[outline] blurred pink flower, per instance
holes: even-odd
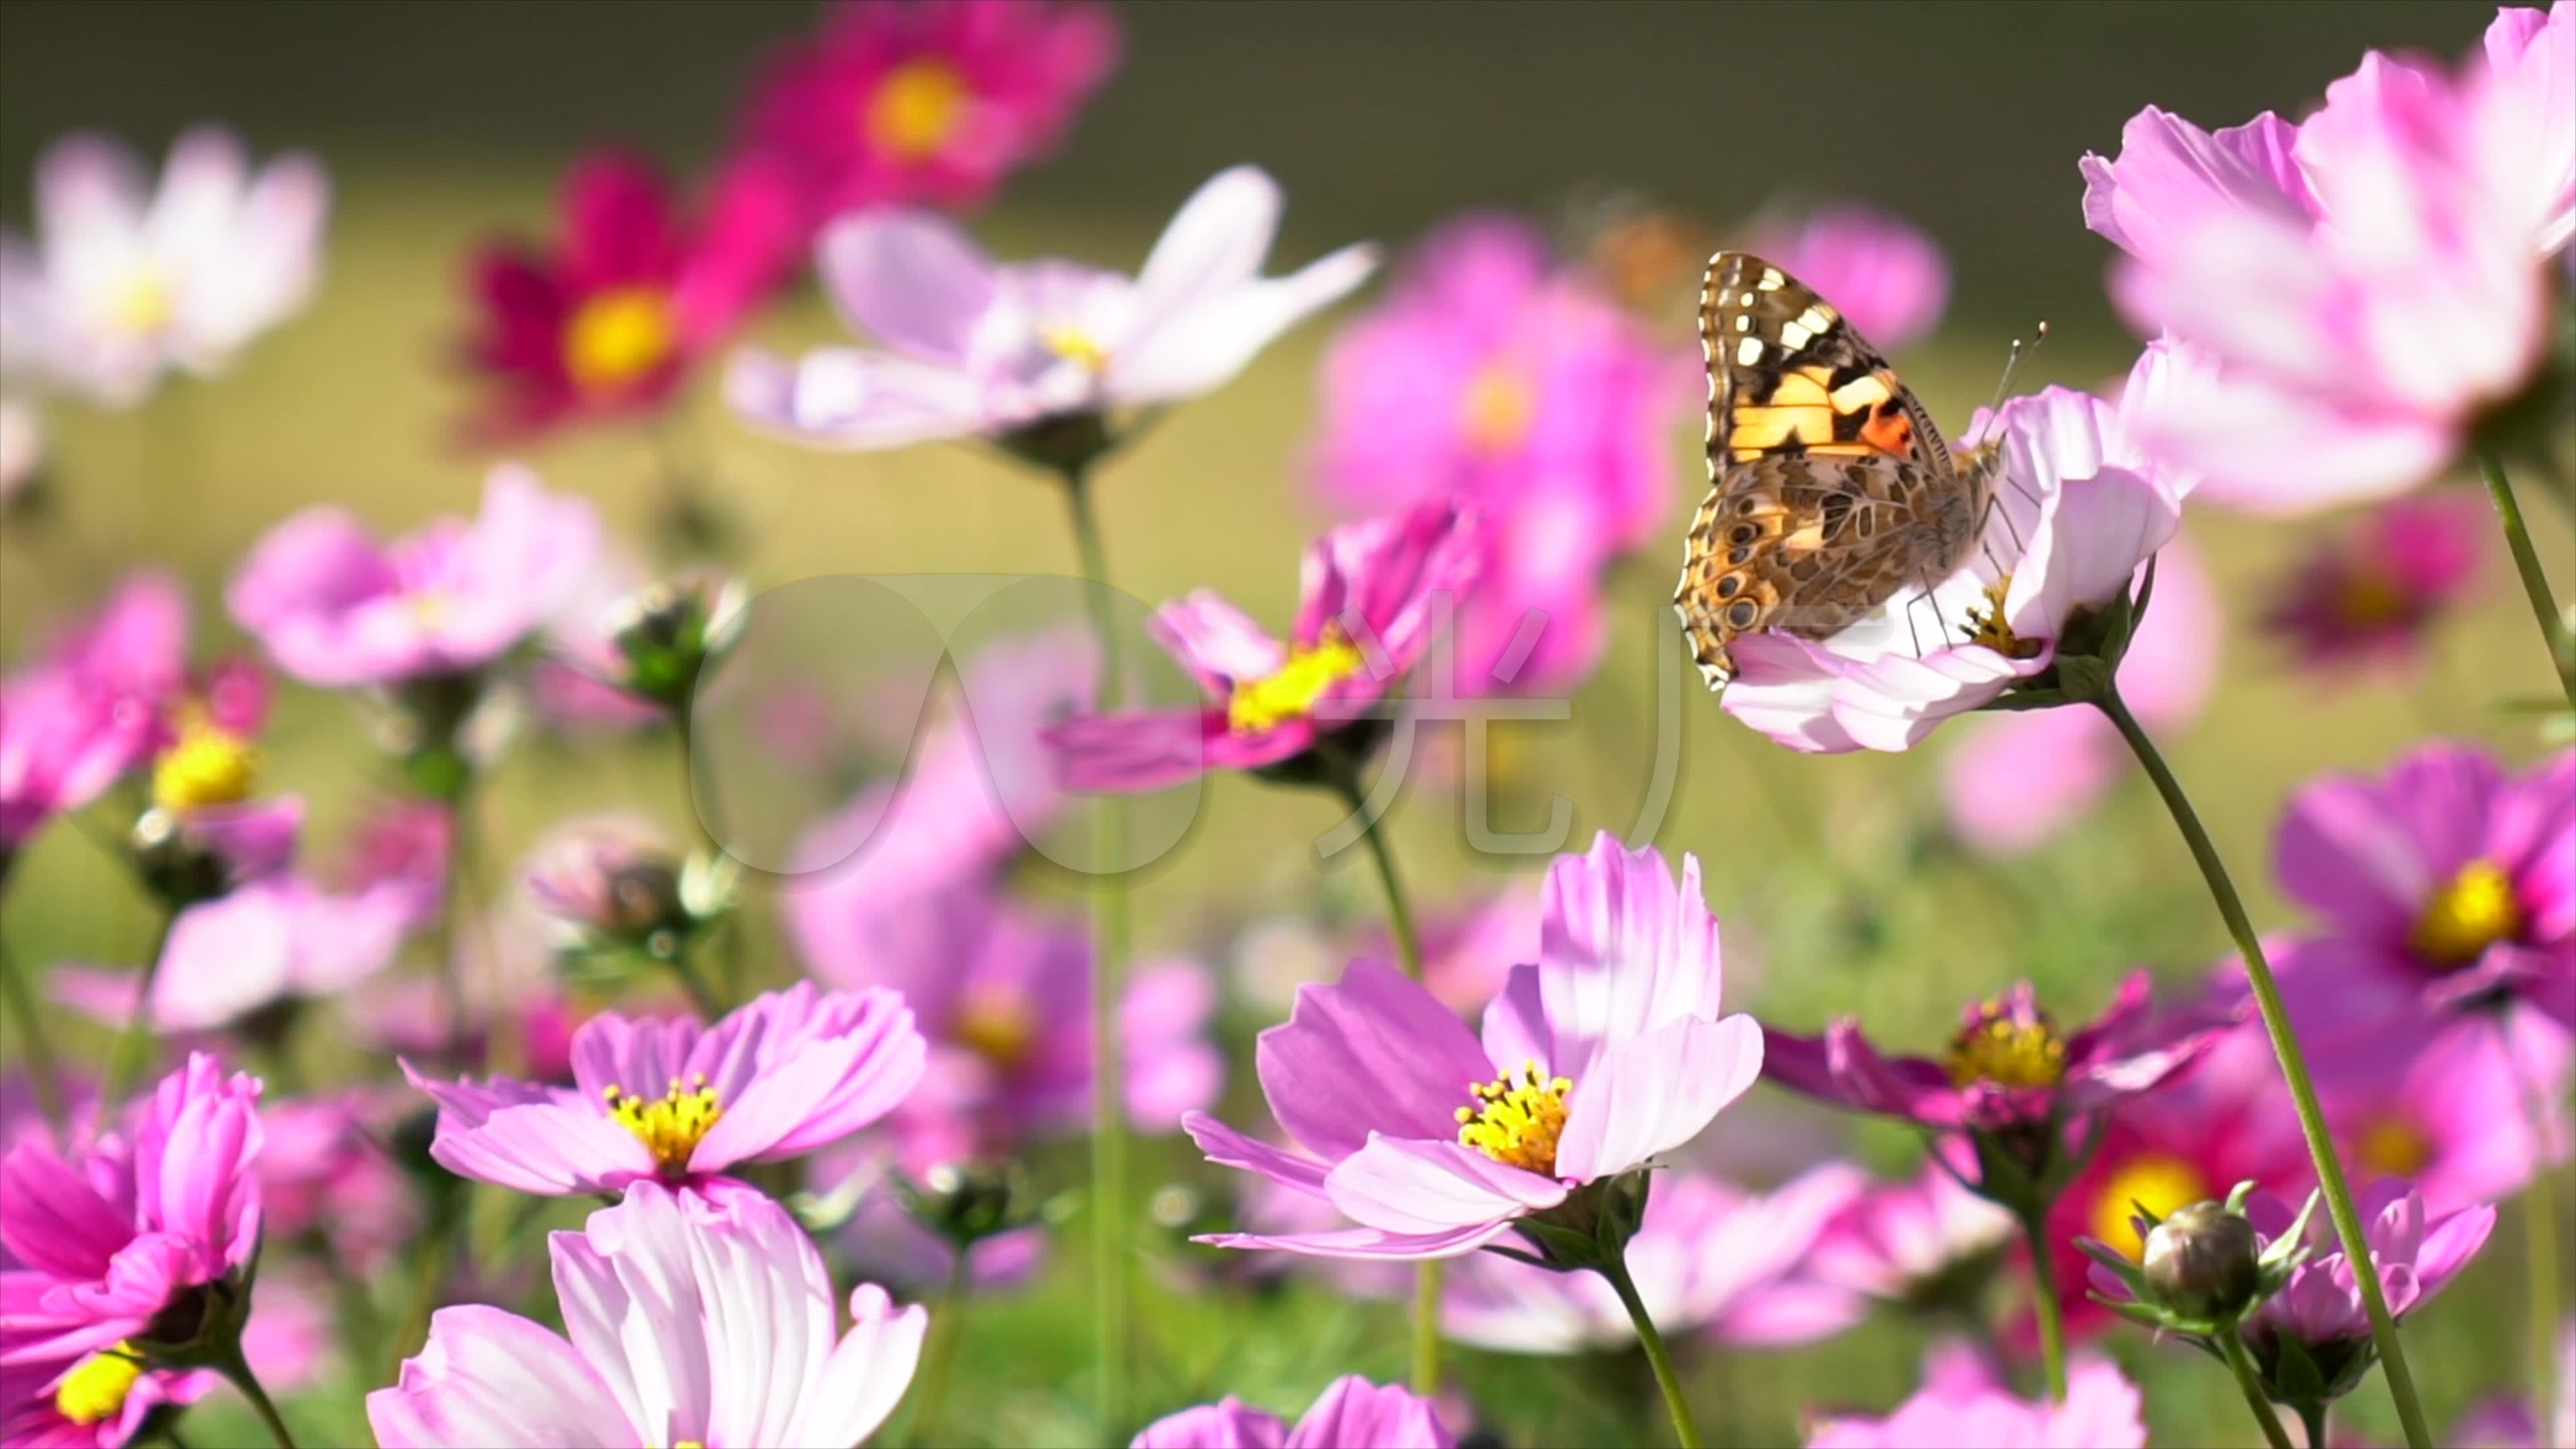
[[[2378,780],[2334,774],[2309,783],[2292,796],[2275,841],[2274,867],[2282,892],[2322,918],[2314,935],[2297,943],[2300,968],[2375,993],[2393,1014],[2520,1002],[2576,1029],[2576,750],[2563,750],[2517,777],[2477,746],[2437,741],[2416,746]]]
[[[2421,660],[2433,629],[2476,590],[2490,523],[2485,505],[2463,495],[2392,499],[2317,546],[2281,583],[2260,623],[2289,649],[2294,662],[2322,675],[2378,664],[2409,665]]]
[[[226,1077],[216,1059],[200,1052],[167,1077],[123,1119],[122,1129],[105,1133],[68,1161],[44,1141],[21,1141],[0,1162],[0,1242],[22,1267],[0,1275],[0,1364],[16,1365],[83,1357],[144,1334],[163,1311],[246,1268],[258,1248],[262,1217],[261,1189],[255,1170],[262,1143],[258,1080],[242,1073]]]
[[[1856,1324],[1867,1309],[1862,1299],[1816,1280],[1804,1268],[1830,1223],[1861,1193],[1865,1179],[1854,1168],[1838,1163],[1815,1168],[1768,1194],[1749,1193],[1721,1179],[1685,1172],[1661,1173],[1648,1200],[1642,1226],[1626,1247],[1626,1263],[1654,1323],[1663,1334],[1704,1333],[1716,1342],[1739,1346],[1784,1346],[1826,1338]],[[1443,1333],[1459,1342],[1509,1352],[1565,1354],[1625,1348],[1637,1342],[1634,1325],[1609,1282],[1596,1274],[1559,1272],[1477,1253],[1450,1274],[1441,1315]]]
[[[1927,1307],[1957,1289],[1954,1279],[1973,1264],[1999,1254],[2017,1231],[2008,1211],[1968,1191],[1955,1171],[1929,1160],[1911,1180],[1871,1183],[1835,1216],[1813,1247],[1803,1271],[1813,1279],[1871,1299]]]
[[[2004,459],[1982,545],[1958,572],[1929,588],[1902,588],[1880,611],[1821,641],[1778,632],[1747,635],[1730,646],[1737,672],[1721,695],[1721,707],[1749,726],[1794,750],[1822,753],[1910,749],[1952,716],[1978,709],[2053,665],[2057,639],[2075,615],[2129,591],[2142,565],[2173,537],[2184,489],[2149,462],[2131,436],[2125,414],[2155,392],[2170,364],[2160,347],[2142,355],[2118,406],[2057,387],[2006,402],[1998,419],[1980,411],[1968,436],[1999,436]]]
[[[409,1179],[375,1138],[373,1125],[387,1117],[381,1092],[368,1088],[353,1088],[276,1102],[264,1114],[265,1141],[259,1164],[267,1233],[274,1248],[311,1234],[361,1278],[388,1267],[397,1251],[415,1241],[422,1219]]]
[[[84,806],[128,771],[145,764],[168,739],[167,715],[187,689],[188,609],[178,581],[157,571],[139,571],[123,578],[95,612],[55,631],[38,657],[0,682],[0,852],[21,843],[52,815]]]
[[[2477,1255],[2495,1223],[2495,1208],[2483,1204],[2433,1217],[2406,1182],[2390,1178],[2362,1191],[2358,1203],[2371,1256],[2378,1267],[2390,1314],[2399,1319],[2431,1299]],[[2268,1367],[2284,1338],[2299,1342],[2321,1366],[2349,1358],[2352,1349],[2371,1340],[2371,1328],[2352,1269],[2336,1241],[2332,1224],[2312,1222],[2308,1230],[2313,1255],[2293,1271],[2290,1280],[2244,1322],[2247,1344]],[[2271,1194],[2257,1193],[2247,1204],[2247,1217],[2266,1241],[2288,1230],[2296,1216],[2292,1208]]]
[[[367,1395],[369,1424],[383,1449],[550,1442],[635,1448],[671,1444],[854,1444],[867,1438],[892,1411],[910,1383],[928,1318],[920,1306],[897,1310],[882,1288],[863,1284],[850,1295],[851,1327],[841,1332],[823,1258],[784,1209],[752,1193],[713,1201],[639,1181],[618,1205],[592,1213],[583,1233],[555,1232],[548,1242],[565,1335],[495,1307],[472,1305],[438,1309],[422,1351],[402,1364],[396,1385]]]
[[[1534,958],[1541,935],[1542,904],[1537,881],[1526,877],[1495,893],[1425,910],[1419,920],[1425,984],[1435,997],[1463,1016],[1475,1014],[1500,993],[1513,963]],[[1246,1005],[1271,1017],[1288,1011],[1298,985],[1332,979],[1339,964],[1357,957],[1393,960],[1396,948],[1384,925],[1372,920],[1346,920],[1336,929],[1305,913],[1284,913],[1243,930],[1236,944],[1234,977]]]
[[[553,621],[600,541],[600,521],[588,501],[548,492],[532,470],[504,463],[488,474],[482,514],[471,522],[447,517],[383,546],[348,511],[329,505],[304,510],[268,531],[235,573],[226,596],[233,618],[259,639],[284,671],[316,687],[342,687],[474,673]]]
[[[421,927],[439,914],[444,900],[448,858],[453,845],[454,817],[444,802],[409,795],[389,794],[368,802],[338,860],[332,881],[346,894],[365,894],[388,885],[402,893],[409,925]]]
[[[35,182],[37,238],[0,231],[0,369],[120,410],[141,403],[172,368],[205,377],[224,372],[244,345],[300,308],[314,286],[331,188],[318,162],[303,152],[276,157],[253,174],[241,139],[220,127],[197,127],[176,139],[156,190],[149,190],[140,159],[119,141],[88,133],[55,140],[38,159]]]
[[[2407,1179],[2437,1214],[2509,1198],[2528,1185],[2541,1166],[2566,1162],[2574,1140],[2565,1103],[2572,1072],[2569,1040],[2563,1031],[2532,1014],[2445,1018],[2383,1017],[2370,1029],[2309,1044],[2324,1107],[2354,1181],[2365,1185],[2378,1178]],[[2531,1119],[2535,1099],[2547,1110],[2546,1148]]]
[[[1130,1449],[1453,1449],[1457,1439],[1443,1422],[1436,1404],[1399,1386],[1374,1384],[1357,1376],[1347,1376],[1330,1383],[1293,1427],[1232,1397],[1172,1414],[1148,1426],[1131,1441]]]
[[[1972,1444],[2004,1449],[2143,1449],[2147,1439],[2141,1392],[2109,1361],[2083,1357],[2069,1365],[2066,1399],[2059,1403],[2022,1400],[2007,1387],[2002,1376],[1977,1348],[1946,1339],[1926,1351],[1921,1389],[1881,1420],[1854,1416],[1823,1417],[1813,1424],[1807,1442],[1811,1449],[1945,1449]]]
[[[843,1228],[831,1237],[842,1261],[870,1280],[884,1283],[896,1292],[925,1297],[943,1288],[955,1266],[955,1247],[948,1238],[917,1221],[890,1189],[872,1188]],[[1049,1229],[1041,1222],[983,1237],[969,1252],[969,1281],[979,1294],[1019,1287],[1031,1282],[1048,1259]]]
[[[2232,1014],[2189,1007],[2152,1012],[2153,981],[2145,971],[2126,976],[2110,1005],[2094,1020],[2070,1034],[2040,1008],[2028,981],[1962,1010],[1958,1029],[1940,1058],[1882,1058],[1852,1017],[1839,1018],[1813,1039],[1765,1027],[1766,1072],[1778,1085],[1857,1110],[1884,1114],[1937,1130],[2002,1130],[2073,1121],[2158,1087],[2189,1067],[2232,1025]]]
[[[2451,1437],[2454,1443],[2494,1449],[2550,1449],[2556,1445],[2576,1444],[2576,1317],[2563,1322],[2557,1343],[2555,1404],[2545,1410],[2546,1426],[2529,1401],[2512,1398],[2490,1399],[2474,1407],[2454,1427]]]
[[[573,1079],[571,1044],[574,1033],[592,1011],[560,980],[546,927],[522,892],[514,892],[476,919],[462,919],[449,949],[459,994],[432,974],[381,973],[355,987],[344,1001],[345,1014],[363,1046],[384,1054],[443,1058],[460,1048],[465,1060],[482,1060],[487,1047],[504,1040],[513,1047],[528,1081],[561,1084]]]
[[[1699,387],[1696,358],[1686,363],[1577,273],[1555,266],[1534,227],[1508,217],[1473,217],[1445,225],[1418,246],[1384,301],[1337,334],[1321,366],[1321,413],[1311,466],[1319,492],[1337,509],[1366,516],[1454,497],[1484,523],[1478,587],[1460,601],[1458,692],[1469,695],[1562,689],[1589,673],[1603,645],[1602,573],[1613,560],[1652,539],[1676,493],[1671,434]],[[1534,616],[1541,632],[1520,638]]]
[[[632,812],[615,812],[568,821],[551,829],[531,850],[520,878],[537,909],[555,923],[581,933],[640,934],[668,924],[679,905],[681,851],[657,825]]]
[[[783,278],[801,248],[800,205],[792,179],[778,163],[756,155],[732,159],[720,170],[696,224],[683,217],[666,179],[646,162],[627,154],[604,150],[582,157],[564,178],[556,242],[542,253],[512,240],[485,244],[471,258],[471,280],[480,316],[463,353],[489,394],[470,431],[484,441],[506,440],[583,419],[639,415],[662,407],[682,381]]]
[[[1396,516],[1336,527],[1307,548],[1301,571],[1301,603],[1290,641],[1284,645],[1224,598],[1205,588],[1162,606],[1149,622],[1153,633],[1198,681],[1213,703],[1203,708],[1074,717],[1045,734],[1058,753],[1059,780],[1067,790],[1118,792],[1153,790],[1186,781],[1211,768],[1252,770],[1289,763],[1334,735],[1366,728],[1384,715],[1378,708],[1430,648],[1450,606],[1476,581],[1476,523],[1454,502],[1433,501]]]
[[[1796,219],[1760,226],[1750,247],[1832,302],[1854,329],[1883,351],[1898,351],[1927,335],[1940,321],[1948,300],[1950,280],[1946,257],[1931,239],[1904,219],[1855,202],[1824,205]]]
[[[1208,1159],[1328,1200],[1359,1227],[1288,1235],[1223,1234],[1202,1239],[1220,1246],[1359,1258],[1426,1259],[1471,1254],[1592,1183],[1617,1177],[1689,1142],[1760,1074],[1760,1029],[1746,1016],[1720,1017],[1719,932],[1702,899],[1697,858],[1686,856],[1679,884],[1652,847],[1630,853],[1605,832],[1586,856],[1560,856],[1550,869],[1539,963],[1515,966],[1504,993],[1484,1016],[1482,1042],[1420,985],[1378,961],[1355,960],[1336,986],[1303,988],[1289,1022],[1261,1034],[1255,1063],[1272,1115],[1303,1152],[1273,1148],[1200,1113],[1183,1122]]]
[[[1179,401],[1230,381],[1261,349],[1298,322],[1356,288],[1375,266],[1374,250],[1362,244],[1343,248],[1282,279],[1260,276],[1284,200],[1275,181],[1259,169],[1241,165],[1202,184],[1169,223],[1136,278],[1062,260],[1000,266],[954,224],[923,212],[861,213],[841,218],[823,231],[816,258],[824,288],[845,322],[887,350],[824,347],[794,362],[749,349],[732,362],[726,388],[737,412],[754,425],[815,447],[878,450],[945,438],[996,436],[1052,416]]]
[[[573,1040],[574,1089],[496,1078],[484,1083],[430,1081],[405,1064],[406,1076],[440,1106],[432,1157],[455,1174],[537,1194],[613,1193],[645,1180],[716,1192],[735,1184],[723,1171],[743,1162],[788,1160],[839,1141],[889,1113],[922,1077],[925,1045],[900,997],[891,991],[822,991],[804,982],[761,995],[708,1028],[692,1020],[635,1020],[605,1012],[585,1023]]]
[[[2089,708],[2013,712],[1967,723],[1963,737],[1943,761],[1943,791],[1952,828],[1964,844],[1986,855],[2007,856],[2036,848],[2078,822],[2134,764],[2127,747],[2107,718]],[[2198,717],[2216,681],[2223,626],[2217,594],[2190,540],[2178,535],[2157,554],[2154,592],[2150,608],[2137,627],[2117,676],[2125,700],[2139,719],[2160,734],[2185,727]]]
[[[2271,114],[2215,135],[2152,107],[2127,124],[2118,159],[2084,158],[2086,222],[2128,254],[2113,270],[2114,297],[2142,329],[2162,329],[2205,351],[2215,366],[2191,371],[2139,417],[2140,436],[2157,452],[2206,477],[2212,497],[2285,514],[2397,493],[2426,480],[2461,454],[2481,417],[2536,383],[2547,349],[2551,283],[2543,265],[2576,226],[2576,0],[2561,0],[2549,11],[2503,9],[2487,32],[2484,50],[2456,74],[2371,51],[2355,73],[2328,86],[2325,107],[2295,127]]]
[[[1115,16],[1105,6],[995,0],[876,0],[830,8],[815,39],[783,47],[767,61],[746,109],[746,140],[792,166],[813,217],[891,205],[925,204],[962,212],[982,205],[1007,175],[1052,151],[1080,108],[1116,66],[1121,42]]]
[[[172,921],[150,989],[147,1023],[157,1033],[198,1033],[232,1025],[283,1001],[332,997],[392,964],[413,921],[414,898],[405,886],[387,882],[350,897],[330,894],[299,874],[276,874],[242,883],[219,897],[188,906]],[[119,1026],[132,1019],[143,977],[141,972],[57,968],[54,977],[57,999],[103,1022]]]

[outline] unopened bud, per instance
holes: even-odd
[[[2260,1244],[2251,1222],[2219,1202],[2205,1201],[2181,1208],[2149,1231],[2144,1245],[2143,1274],[2163,1307],[2193,1319],[2222,1320],[2236,1318],[2252,1305],[2261,1287]]]

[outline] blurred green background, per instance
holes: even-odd
[[[1128,58],[1054,159],[1014,180],[979,228],[999,254],[1059,253],[1132,268],[1173,205],[1220,166],[1249,159],[1278,175],[1290,199],[1276,270],[1359,236],[1398,246],[1459,208],[1506,205],[1547,215],[1578,187],[1619,182],[1722,224],[1798,199],[1855,196],[1913,218],[1947,249],[1955,271],[1948,323],[1899,362],[1944,419],[1985,400],[2009,337],[2045,315],[2053,336],[2016,383],[2095,386],[2125,370],[2136,346],[2100,295],[2109,248],[2080,227],[2076,156],[2116,149],[2122,121],[2150,102],[2213,125],[2304,105],[2371,46],[2461,53],[2493,12],[2478,4],[1162,4],[1122,5]],[[391,528],[472,506],[485,464],[450,442],[467,395],[446,361],[465,323],[464,252],[498,230],[543,234],[558,171],[587,145],[626,141],[691,174],[722,148],[752,59],[813,23],[809,5],[762,4],[9,3],[0,7],[0,215],[23,227],[31,158],[64,129],[105,128],[157,155],[180,126],[220,118],[267,150],[314,148],[339,188],[318,299],[217,383],[180,385],[126,418],[49,407],[60,514],[45,537],[0,533],[0,657],[131,562],[165,562],[195,584],[201,645],[233,640],[217,591],[244,546],[296,506],[337,498]],[[1969,859],[1943,838],[1932,748],[1905,757],[1797,758],[1725,720],[1693,689],[1678,793],[1656,839],[1705,858],[1742,1003],[1798,1028],[1845,1011],[1906,1047],[1935,1046],[1959,1002],[2029,974],[2066,1017],[2090,1014],[2129,965],[2188,982],[2223,952],[2223,935],[2174,833],[2134,779],[2075,837],[2006,866]],[[2267,928],[2293,921],[2265,882],[2269,833],[2285,790],[2319,769],[2375,767],[2426,733],[2474,736],[2527,760],[2538,741],[2488,702],[2551,686],[2528,615],[2497,557],[2477,607],[2444,627],[2434,668],[2415,685],[2320,689],[2244,625],[2314,529],[2197,510],[2189,522],[2231,613],[2222,688],[2172,752]],[[746,435],[698,380],[681,428],[745,530],[744,568],[763,585],[827,572],[1073,571],[1057,499],[1017,466],[955,446],[868,457],[810,454]],[[1316,524],[1300,467],[1325,319],[1272,348],[1239,382],[1178,412],[1102,481],[1103,521],[1120,586],[1148,603],[1213,580],[1258,616],[1284,623],[1295,602],[1295,549]],[[1321,802],[1227,778],[1213,783],[1194,833],[1139,886],[1142,940],[1226,965],[1230,931],[1283,903],[1373,915],[1372,885],[1343,860],[1319,874],[1307,844],[1333,817]],[[1290,1408],[1337,1372],[1401,1373],[1397,1313],[1302,1289],[1250,1302],[1193,1291],[1159,1294],[1148,1369],[1155,1408],[1230,1390]],[[1644,784],[1635,737],[1699,451],[1696,419],[1677,429],[1669,532],[1623,576],[1611,657],[1564,724],[1514,736],[1506,825],[1535,826],[1550,792],[1576,800],[1576,837],[1631,825]],[[998,1443],[1060,1442],[1078,1433],[1089,1325],[1076,1250],[1036,1290],[978,1311],[950,1424]],[[1780,1443],[1811,1404],[1885,1409],[1911,1390],[1920,1336],[1886,1322],[1815,1349],[1702,1362],[1701,1411],[1728,1443]],[[21,959],[133,961],[150,935],[142,905],[78,831],[53,830],[28,854],[0,924]],[[2520,1233],[2508,1219],[2481,1264],[2409,1333],[2434,1423],[2522,1378]],[[666,742],[522,748],[487,795],[494,875],[549,820],[633,800],[680,819]],[[307,791],[326,842],[359,804],[371,757],[354,710],[290,689],[270,739],[276,784]],[[652,520],[654,452],[642,433],[610,428],[543,443],[527,456],[639,536]],[[2160,1443],[2238,1442],[2249,1436],[2222,1376],[2192,1356],[2115,1343],[2148,1392]],[[1595,1436],[1602,1413],[1555,1374],[1469,1354],[1466,1383],[1523,1443]],[[1526,863],[1469,856],[1447,796],[1416,793],[1394,822],[1417,893],[1433,908]],[[785,345],[834,335],[809,285],[755,331]],[[2530,503],[2560,598],[2572,592],[2569,519]],[[322,1442],[360,1434],[353,1397],[293,1409]],[[2382,1440],[2396,1433],[2375,1380],[2351,1417]],[[1217,1184],[1184,1150],[1153,1157],[1172,1180]],[[1857,1150],[1894,1164],[1910,1141],[1864,1132]],[[1231,1101],[1259,1120],[1247,1069]]]

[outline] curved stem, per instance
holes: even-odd
[[[212,1366],[242,1393],[261,1419],[279,1449],[296,1449],[295,1442],[282,1417],[248,1365],[236,1340]]]
[[[2218,1336],[2222,1353],[2241,1392],[2271,1449],[2294,1449],[2265,1393],[2235,1326],[2231,1323],[2223,1327]],[[2321,1449],[2322,1439],[2311,1439],[2311,1449]]]
[[[930,1326],[931,1338],[924,1354],[909,1424],[899,1440],[924,1447],[934,1443],[933,1433],[956,1362],[971,1278],[969,1245],[954,1245],[954,1258]],[[899,1436],[889,1436],[890,1443]]]
[[[2035,1285],[2036,1313],[2040,1329],[2047,1394],[2051,1403],[2063,1403],[2066,1396],[2066,1354],[2063,1312],[2055,1264],[2050,1252],[2043,1218],[2025,1214],[2021,1221],[2031,1258]]]
[[[1627,1311],[1652,1368],[1666,1404],[1680,1449],[1700,1449],[1702,1442],[1692,1418],[1678,1376],[1667,1349],[1624,1264],[1624,1257],[1613,1257],[1596,1269],[1608,1280]]]
[[[126,1022],[112,1048],[108,1066],[101,1082],[99,1100],[101,1114],[110,1113],[121,1103],[144,1066],[154,1036],[150,1009],[152,994],[178,910],[165,908],[144,964],[137,995]]]
[[[2571,640],[2568,625],[2557,609],[2509,479],[2493,454],[2480,453],[2479,464],[2525,592],[2537,618],[2542,637],[2570,708],[2576,710],[2576,640]]]
[[[63,1139],[68,1122],[67,1108],[51,1046],[40,1022],[34,997],[18,970],[15,957],[6,950],[5,941],[0,941],[0,998],[15,1017],[31,1087],[44,1122],[58,1143]]]
[[[2322,1449],[2327,1443],[2327,1427],[2328,1407],[2324,1401],[2310,1401],[2296,1405],[2309,1449]]]
[[[2262,947],[2224,863],[2179,782],[2114,688],[2095,701],[2122,735],[2157,789],[2198,865],[2241,958],[2278,1063],[2282,1071],[2332,1219],[2348,1263],[2368,1268],[2355,1274],[2372,1327],[2373,1337],[2410,1449],[2430,1449],[2432,1441],[2374,1259],[2285,1004]]]

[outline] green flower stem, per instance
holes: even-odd
[[[930,1338],[924,1352],[908,1424],[902,1436],[888,1436],[888,1442],[906,1442],[919,1446],[935,1445],[934,1430],[956,1364],[971,1283],[970,1251],[968,1245],[955,1245],[954,1260],[929,1328]]]
[[[2221,1350],[2235,1380],[2271,1449],[2293,1449],[2291,1442],[2271,1406],[2235,1326],[2231,1322],[2217,1336]],[[2322,1438],[2311,1438],[2311,1446],[2322,1446]]]
[[[24,978],[20,975],[15,957],[0,943],[0,993],[17,1024],[31,1087],[48,1128],[58,1141],[63,1138],[68,1122],[67,1109],[50,1043],[38,1017],[36,1004]]]
[[[2040,1330],[2047,1395],[2051,1403],[2063,1403],[2066,1396],[2066,1353],[2063,1314],[2056,1269],[2047,1237],[2043,1215],[2021,1215],[2021,1223],[2030,1253],[2034,1278],[2035,1311]]]
[[[684,941],[674,948],[667,960],[667,964],[688,995],[694,1007],[710,1025],[725,1014],[725,1003],[692,960],[689,944]]]
[[[2533,1402],[2544,1406],[2560,1402],[2555,1395],[2568,1389],[2554,1383],[2557,1368],[2555,1348],[2560,1330],[2560,1271],[2558,1223],[2552,1165],[2545,1149],[2550,1137],[2550,1115],[2546,1087],[2538,1070],[2526,1071],[2503,1014],[2491,1018],[2521,1091],[2535,1149],[2535,1169],[2520,1206],[2525,1230],[2530,1346],[2534,1359]]]
[[[2313,1449],[2327,1444],[2327,1429],[2328,1407],[2324,1401],[2314,1400],[2296,1405],[2301,1420],[2307,1444]]]
[[[241,1392],[261,1419],[279,1449],[296,1449],[295,1442],[282,1417],[248,1365],[236,1337],[212,1366]]]
[[[2576,640],[2571,640],[2567,624],[2552,599],[2547,578],[2530,537],[2511,484],[2498,460],[2492,454],[2479,454],[2480,467],[2525,592],[2534,611],[2546,647],[2570,708],[2576,711]]]
[[[1624,1257],[1613,1257],[1597,1269],[1611,1285],[1627,1311],[1652,1368],[1666,1404],[1680,1449],[1700,1449],[1703,1443],[1693,1422],[1680,1380],[1664,1342],[1625,1267]]]
[[[165,908],[144,962],[137,998],[113,1047],[101,1082],[99,1100],[102,1113],[111,1112],[122,1102],[146,1064],[154,1038],[150,1017],[151,996],[179,909]]]
[[[709,864],[719,863],[727,853],[708,817],[721,821],[724,813],[713,773],[701,782],[694,770],[694,691],[670,707],[678,752],[682,808],[689,817],[697,847],[706,853]],[[743,989],[740,938],[726,922],[725,948],[711,981],[706,975],[692,972],[687,962],[675,961],[692,996],[710,1023],[738,1000]],[[702,797],[706,808],[698,808]]]
[[[2177,778],[2114,687],[2094,700],[2128,743],[2161,796],[2200,869],[2227,928],[2239,950],[2265,1026],[2287,1086],[2347,1261],[2368,1268],[2356,1274],[2382,1366],[2410,1449],[2431,1449],[2432,1440],[2365,1232],[2272,970],[2226,867]]]
[[[1127,1422],[1131,1322],[1127,1195],[1129,1128],[1126,1112],[1119,1009],[1125,994],[1130,925],[1126,885],[1116,871],[1123,852],[1123,811],[1115,800],[1103,797],[1093,802],[1095,873],[1092,878],[1094,945],[1094,1114],[1091,1205],[1100,1363],[1099,1404],[1103,1433],[1121,1439]],[[1124,676],[1110,605],[1107,564],[1085,465],[1073,465],[1061,473],[1083,575],[1090,582],[1084,593],[1100,654],[1099,708],[1114,708],[1122,701]]]

